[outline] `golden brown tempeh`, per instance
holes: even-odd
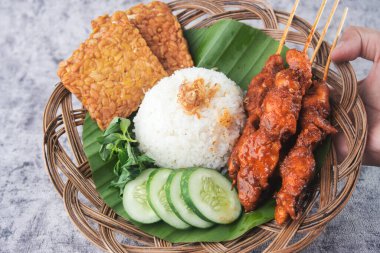
[[[165,3],[159,2],[153,2],[146,5],[140,4],[128,10],[127,12],[129,19],[138,29],[152,51],[157,57],[170,76],[174,71],[179,69],[193,66],[192,58],[189,52],[188,46],[180,25],[176,18],[171,12],[170,8]]]
[[[138,108],[144,96],[144,92],[151,88],[156,82],[167,75],[167,73],[157,58],[152,52],[135,26],[131,24],[125,12],[116,12],[112,16],[104,15],[92,21],[93,31],[89,37],[73,54],[69,59],[60,63],[58,71],[58,75],[65,87],[77,96],[82,102],[84,106],[89,112],[91,117],[96,120],[101,129],[105,129],[113,118],[117,116],[122,117],[127,117]]]

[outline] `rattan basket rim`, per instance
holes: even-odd
[[[298,252],[312,242],[322,231],[326,224],[343,209],[353,192],[360,168],[367,136],[367,119],[363,103],[358,94],[356,77],[351,64],[345,63],[335,66],[335,70],[331,70],[327,83],[335,90],[337,95],[333,98],[333,122],[344,133],[348,147],[348,155],[341,163],[337,163],[335,148],[331,149],[326,162],[320,173],[320,179],[313,196],[308,202],[306,210],[301,218],[282,227],[270,221],[234,241],[219,243],[173,244],[147,235],[116,215],[99,197],[91,178],[91,172],[81,143],[80,128],[84,121],[86,111],[73,105],[71,93],[66,90],[61,83],[58,83],[45,108],[43,126],[44,135],[43,148],[46,170],[56,190],[63,199],[67,213],[72,221],[86,238],[102,249],[112,252],[249,252],[258,248],[266,252]],[[187,28],[208,26],[220,19],[229,18],[240,20],[261,20],[264,32],[278,40],[283,34],[278,25],[286,23],[289,13],[273,10],[269,4],[262,0],[216,0],[212,1],[200,0],[189,1],[178,0],[169,3],[182,25]],[[287,41],[302,45],[312,25],[296,15],[292,25],[295,30],[289,34]],[[312,70],[316,76],[321,77],[330,47],[327,43],[323,43]],[[140,245],[127,244],[119,240],[120,236],[127,237]],[[316,33],[312,42],[314,48],[320,35]]]

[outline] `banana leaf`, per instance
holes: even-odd
[[[189,30],[185,32],[194,61],[196,66],[215,69],[223,72],[245,90],[253,76],[260,72],[267,58],[277,50],[278,42],[259,30],[239,22],[231,20],[223,20],[207,28]],[[216,242],[227,241],[235,239],[257,226],[273,219],[274,213],[274,201],[270,200],[251,213],[243,213],[238,220],[228,225],[216,225],[207,229],[192,228],[185,230],[179,230],[172,227],[163,222],[147,225],[136,223],[134,225],[149,234],[174,243],[209,242]],[[116,161],[105,162],[100,158],[99,151],[100,145],[96,140],[103,133],[94,121],[87,115],[84,123],[82,136],[84,149],[92,171],[92,175],[97,191],[106,204],[112,208],[117,214],[126,219],[128,218],[123,208],[122,201],[119,195],[119,190],[109,185],[115,178],[112,168]],[[331,145],[327,144],[323,145],[318,149],[317,164],[321,165]]]
[[[223,73],[238,84],[244,90],[246,90],[252,78],[259,73],[270,55],[274,54],[278,47],[279,43],[275,40],[261,31],[250,26],[234,20],[226,19],[228,20],[222,20],[207,28],[197,29],[192,29],[184,32],[188,41],[191,53],[196,66],[211,69],[215,69]],[[285,46],[281,54],[284,58],[287,49]]]

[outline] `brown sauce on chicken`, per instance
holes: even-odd
[[[281,143],[296,133],[297,123],[303,96],[312,83],[311,65],[307,55],[294,49],[287,51],[286,60],[289,65],[289,69],[284,69],[281,61],[277,57],[278,61],[274,61],[276,57],[270,58],[263,70],[263,80],[255,82],[257,78],[254,78],[251,84],[258,87],[250,87],[249,90],[257,90],[260,92],[247,92],[246,107],[249,117],[242,135],[235,146],[229,161],[229,174],[237,184],[238,193],[240,201],[246,212],[254,210],[260,198],[262,192],[269,187],[268,181],[273,174],[278,163],[281,149]],[[273,60],[275,64],[270,64]],[[259,127],[255,129],[257,123]]]

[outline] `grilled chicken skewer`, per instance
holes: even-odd
[[[268,180],[273,173],[277,165],[280,154],[281,143],[296,132],[298,116],[301,108],[302,97],[311,84],[311,65],[307,55],[294,49],[287,51],[286,58],[290,68],[278,72],[275,78],[275,87],[268,92],[263,102],[259,129],[253,133],[241,148],[242,152],[239,153],[240,169],[237,175],[237,186],[239,194],[239,198],[246,211],[254,210],[261,195],[262,191],[268,188]]]
[[[324,139],[328,134],[332,134],[338,132],[335,128],[331,126],[327,119],[330,111],[329,96],[329,89],[326,83],[331,57],[329,56],[326,66],[323,80],[318,81],[314,81],[313,86],[308,92],[303,101],[303,105],[301,115],[301,131],[298,137],[295,145],[283,162],[280,167],[280,171],[282,178],[282,186],[276,197],[275,219],[278,224],[282,224],[287,220],[289,216],[293,219],[296,219],[302,202],[305,195],[305,190],[308,184],[314,176],[315,164],[315,160],[313,155],[313,151],[318,143]],[[346,17],[348,9],[346,8],[342,17],[336,37],[332,45],[331,52],[334,49]]]
[[[294,50],[289,51],[287,57],[293,71],[285,71],[281,75],[277,73],[282,72],[284,68],[282,59],[279,54],[281,51],[299,1],[296,1],[289,19],[283,36],[276,54],[270,57],[262,72],[253,79],[249,87],[245,101],[245,107],[248,114],[248,119],[242,135],[235,146],[228,163],[230,177],[233,179],[234,184],[238,181],[239,198],[246,211],[250,211],[255,208],[262,191],[268,187],[268,180],[276,167],[279,158],[279,154],[281,146],[281,141],[285,140],[290,135],[294,134],[302,97],[306,89],[311,85],[311,69],[310,65],[307,61],[297,62],[301,58],[305,58],[306,54]],[[294,105],[294,108],[289,108],[295,120],[288,119],[282,121],[283,133],[276,132],[270,133],[273,130],[271,124],[278,124],[275,122],[281,120],[281,115],[273,115],[275,110],[284,109],[280,106],[282,102],[286,88],[288,88],[288,100],[289,106]],[[327,1],[323,1],[310,34],[305,45],[304,53],[306,52]],[[290,94],[294,91],[291,82],[292,76],[298,78],[302,85],[297,85],[295,94]],[[268,102],[261,106],[264,99],[273,89],[277,89],[277,94],[273,94],[267,101],[273,100],[272,102]],[[267,116],[263,117],[264,123],[262,123],[262,115],[267,108],[266,115]],[[282,95],[279,87],[275,87],[276,85],[283,86]],[[279,77],[275,86],[275,81],[276,73]],[[273,103],[277,103],[277,107],[273,107]],[[256,132],[258,124],[261,128]]]
[[[233,180],[233,185],[236,185],[236,180],[237,174],[241,166],[240,164],[239,153],[241,153],[243,148],[250,137],[256,130],[262,113],[261,106],[264,99],[269,90],[271,90],[274,86],[274,80],[275,76],[280,70],[284,69],[284,65],[282,57],[280,55],[286,38],[300,0],[296,0],[294,4],[278,47],[277,51],[274,55],[270,56],[261,72],[253,78],[248,88],[244,103],[245,109],[248,115],[247,121],[241,136],[235,145],[228,162],[228,170],[230,178]]]
[[[315,161],[313,151],[318,143],[325,138],[326,135],[336,133],[336,131],[327,120],[330,111],[329,98],[329,89],[324,81],[314,81],[313,86],[303,100],[303,106],[301,116],[301,124],[302,130],[297,138],[296,144],[284,160],[280,167],[280,171],[282,178],[282,186],[276,197],[275,219],[278,224],[282,224],[287,220],[289,216],[294,220],[297,216],[297,211],[303,199],[305,188],[313,176],[315,167]]]
[[[249,86],[245,99],[244,103],[245,109],[248,115],[247,121],[245,125],[241,136],[238,141],[235,145],[228,162],[228,169],[230,178],[233,180],[233,185],[237,184],[236,183],[236,178],[238,171],[241,166],[240,163],[239,154],[249,138],[256,130],[262,113],[261,106],[264,99],[269,90],[271,90],[274,86],[274,80],[275,76],[280,70],[284,69],[283,59],[280,55],[276,54],[270,57],[266,63],[261,73],[254,77]]]

